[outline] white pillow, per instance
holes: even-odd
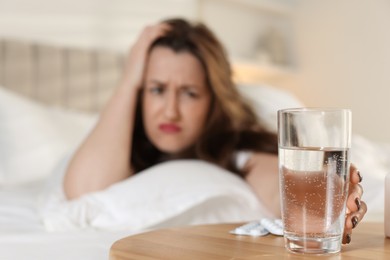
[[[99,192],[87,194],[76,200],[69,201],[65,200],[62,189],[62,178],[57,178],[48,184],[53,190],[42,195],[41,210],[42,219],[47,229],[53,231],[68,230],[84,228],[89,228],[105,230],[122,230],[137,231],[152,228],[183,225],[235,222],[249,221],[270,215],[244,180],[236,175],[212,164],[196,160],[177,160],[160,164],[150,168],[124,181],[113,185],[107,189]],[[60,168],[65,166],[65,162]]]
[[[53,171],[53,167],[68,153],[75,148],[85,136],[96,120],[97,116],[88,115],[59,109],[51,108],[34,102],[0,87],[0,185],[12,185],[36,180],[47,176]]]
[[[303,107],[303,103],[299,100],[291,93],[281,89],[276,88],[271,86],[263,85],[239,85],[238,88],[239,92],[248,100],[254,109],[257,115],[268,131],[277,132],[277,111],[281,109],[290,108]]]

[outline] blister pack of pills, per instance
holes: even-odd
[[[283,224],[281,219],[276,219],[262,218],[261,220],[257,221],[253,221],[238,227],[233,230],[230,231],[231,234],[241,235],[258,236],[264,236],[270,233],[274,235],[283,236]]]

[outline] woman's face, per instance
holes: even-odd
[[[147,65],[143,98],[143,122],[147,137],[160,151],[173,154],[180,152],[194,144],[201,134],[205,126],[211,102],[211,94],[209,89],[206,84],[206,76],[200,61],[190,53],[186,51],[177,53],[166,47],[156,46],[151,51]]]

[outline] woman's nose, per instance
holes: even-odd
[[[168,94],[167,101],[165,104],[164,113],[166,118],[170,120],[177,120],[180,118],[179,103],[178,105],[179,99],[178,101],[177,93],[173,92],[172,92]]]

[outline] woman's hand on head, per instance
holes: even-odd
[[[150,48],[154,41],[163,36],[170,30],[169,24],[164,23],[160,23],[155,25],[145,27],[134,44],[131,48],[128,55],[126,59],[124,71],[122,77],[122,86],[125,86],[138,89],[141,88],[145,70],[148,54]]]
[[[345,225],[343,239],[343,244],[347,244],[351,242],[352,229],[355,228],[362,219],[367,211],[367,206],[365,202],[361,200],[362,195],[363,193],[363,189],[360,183],[362,180],[360,173],[355,165],[351,164],[350,171],[350,177],[349,192],[347,200],[347,213],[345,221]]]

